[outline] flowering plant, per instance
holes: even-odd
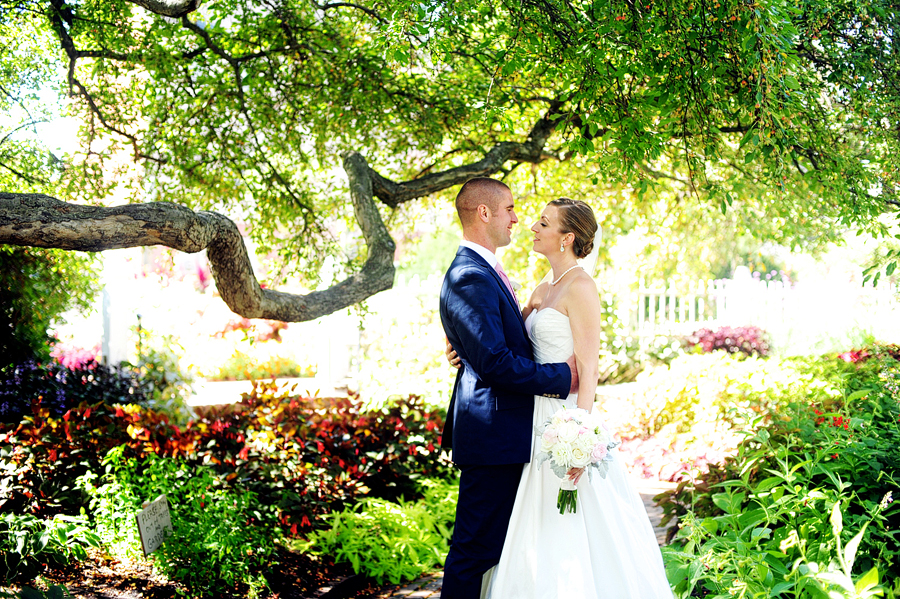
[[[561,487],[558,496],[557,506],[562,514],[576,511],[577,489],[567,474],[571,468],[586,468],[590,479],[592,467],[597,469],[601,476],[605,478],[612,456],[609,451],[619,445],[598,415],[580,408],[570,409],[562,408],[555,413],[540,427],[536,427],[536,432],[540,439],[541,451],[537,456],[537,467],[549,460],[552,471],[561,479]]]

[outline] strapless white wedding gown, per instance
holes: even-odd
[[[618,453],[613,449],[613,459],[605,479],[595,471],[590,481],[586,473],[578,483],[577,512],[560,515],[556,505],[560,481],[546,462],[539,468],[535,466],[540,444],[532,443],[532,463],[525,464],[500,561],[491,579],[487,597],[493,599],[669,599],[673,597],[665,573],[660,550],[640,496],[630,484]],[[535,361],[541,363],[564,362],[573,352],[573,339],[568,317],[551,307],[529,314],[526,325],[533,344]],[[564,400],[536,397],[533,423],[539,426],[561,407],[575,408],[577,395],[573,394]]]

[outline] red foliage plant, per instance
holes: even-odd
[[[322,522],[318,517],[342,507],[360,496],[412,498],[416,492],[415,480],[420,477],[447,477],[453,469],[440,449],[441,413],[427,409],[419,396],[400,398],[380,411],[364,411],[359,397],[304,397],[288,391],[278,392],[273,385],[259,384],[238,404],[206,408],[183,428],[172,425],[167,415],[139,406],[83,402],[56,419],[39,401],[33,404],[31,412],[14,425],[0,425],[0,448],[9,467],[0,474],[0,487],[10,491],[0,498],[0,507],[47,516],[54,513],[76,513],[87,503],[72,483],[89,469],[99,469],[100,459],[112,446],[126,445],[125,457],[141,457],[153,453],[215,467],[225,483],[255,492],[268,515],[296,535]]]

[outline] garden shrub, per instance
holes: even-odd
[[[205,377],[209,380],[226,380],[230,381],[239,380],[255,380],[269,378],[313,377],[316,371],[315,367],[304,367],[291,359],[280,356],[272,356],[263,361],[236,350],[231,357],[214,372]]]
[[[189,465],[182,459],[165,458],[152,454],[141,460],[125,458],[123,448],[113,448],[104,459],[105,474],[99,477],[91,472],[78,481],[91,497],[91,513],[101,540],[117,554],[141,555],[141,545],[134,516],[141,508],[141,503],[165,494],[170,508],[173,532],[150,557],[168,579],[182,583],[194,594],[211,597],[237,587],[254,594],[267,587],[263,573],[275,552],[277,529],[269,522],[253,523],[259,516],[257,499],[254,493],[226,484],[226,477],[203,465]]]
[[[91,403],[84,401],[60,414],[36,399],[18,422],[0,425],[0,505],[4,512],[27,513],[46,520],[56,514],[77,515],[90,504],[86,485],[75,485],[79,478],[86,480],[101,473],[101,460],[114,447],[123,462],[158,456],[181,466],[183,474],[203,466],[233,503],[243,491],[253,494],[254,523],[263,523],[270,535],[275,525],[284,535],[301,536],[328,525],[323,516],[342,509],[365,497],[412,500],[419,496],[419,481],[429,478],[451,478],[454,470],[440,449],[442,413],[425,408],[420,397],[395,398],[379,411],[365,411],[359,397],[339,398],[302,397],[271,384],[257,384],[239,404],[209,407],[183,427],[175,426],[167,415],[137,404]]]
[[[246,488],[256,491],[294,534],[325,523],[316,521],[317,517],[339,510],[364,495],[392,500],[400,497],[413,498],[418,494],[417,480],[425,478],[448,478],[454,469],[440,451],[441,412],[426,409],[420,396],[396,398],[379,410],[364,411],[362,400],[355,396],[342,398],[296,397],[288,391],[277,392],[274,384],[257,384],[241,403],[207,408],[202,418],[191,424],[190,430],[201,432],[206,459],[235,474]]]
[[[458,495],[458,485],[444,481],[423,481],[425,491],[422,499],[414,502],[392,502],[375,498],[365,498],[355,505],[328,516],[330,528],[315,532],[310,539],[309,546],[313,552],[327,554],[339,561],[349,562],[356,573],[362,573],[377,580],[379,584],[389,581],[394,584],[415,579],[435,566],[442,565],[448,552]]]
[[[599,385],[606,385],[626,383],[635,381],[639,374],[649,367],[669,364],[674,359],[683,354],[683,349],[677,339],[662,335],[642,339],[634,334],[621,317],[612,296],[602,296],[601,301],[602,314],[599,365]]]
[[[857,532],[854,572],[869,573],[862,580],[900,580],[900,502],[892,502],[900,490],[900,364],[887,352],[875,347],[869,349],[876,359],[851,364],[832,357],[808,364],[807,369],[839,389],[836,395],[819,388],[797,395],[794,402],[784,405],[774,419],[740,444],[735,455],[692,482],[684,481],[675,490],[657,496],[664,511],[664,523],[680,518],[679,542],[668,556],[670,572],[686,594],[693,585],[715,595],[737,586],[769,597],[791,590],[799,597],[819,597],[812,589],[833,588],[836,580],[849,574],[849,559],[841,553]],[[837,510],[846,532],[832,533]]]
[[[705,470],[708,464],[718,462],[732,454],[751,423],[761,417],[757,425],[767,422],[778,410],[801,390],[829,395],[839,394],[836,387],[806,368],[804,360],[785,359],[780,361],[738,357],[724,352],[680,356],[667,365],[649,369],[639,376],[634,393],[629,396],[605,398],[602,407],[623,442],[620,451],[639,476],[675,480],[694,470]]]
[[[136,375],[126,367],[111,368],[98,363],[95,359],[91,358],[68,366],[52,361],[41,363],[30,360],[0,369],[0,423],[11,424],[19,422],[23,416],[31,413],[33,404],[37,402],[53,416],[57,418],[82,402],[116,404],[147,403],[144,388]]]
[[[705,353],[721,350],[731,354],[737,354],[749,356],[766,357],[770,354],[770,345],[767,333],[760,328],[754,326],[736,327],[724,326],[714,330],[703,328],[693,333],[685,339],[685,345],[696,348]]]
[[[168,416],[140,406],[84,402],[57,417],[40,402],[32,403],[30,412],[14,424],[0,425],[0,487],[5,491],[0,499],[1,508],[45,517],[59,512],[76,516],[88,501],[74,481],[99,464],[107,450],[122,445],[126,458],[139,458],[151,454],[182,458],[190,464],[209,464],[235,484],[254,492],[261,498],[261,508],[277,518],[294,535],[318,525],[317,518],[367,495],[390,499],[415,497],[418,478],[452,476],[450,462],[440,456],[441,413],[424,408],[420,397],[396,398],[380,411],[363,411],[360,398],[303,397],[260,384],[239,404],[207,408],[203,414],[183,427],[174,426]]]
[[[0,426],[0,487],[7,491],[0,500],[2,508],[45,516],[61,513],[76,515],[87,500],[74,484],[76,479],[99,464],[104,454],[112,447],[123,446],[135,457],[162,450],[168,436],[177,437],[177,431],[168,424],[168,417],[134,405],[82,404],[68,411],[61,418],[53,418],[41,404],[36,404],[31,415],[27,416],[16,426]]]
[[[81,561],[86,558],[86,547],[99,547],[101,539],[89,529],[86,519],[57,515],[46,521],[27,514],[5,513],[0,520],[0,584],[30,581],[40,573],[45,563],[60,566],[67,564],[72,560]]]

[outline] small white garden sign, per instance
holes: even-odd
[[[147,556],[158,548],[166,538],[167,534],[173,532],[168,504],[164,494],[151,502],[145,502],[142,509],[136,516],[144,555]]]

